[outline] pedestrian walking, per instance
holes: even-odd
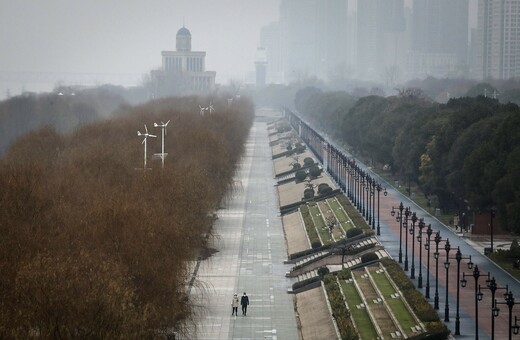
[[[249,304],[249,299],[246,293],[247,292],[244,292],[242,298],[241,296],[241,300],[242,312],[245,317],[247,314],[247,307]]]
[[[232,307],[232,317],[233,315],[237,316],[238,311],[239,301],[237,294],[234,294],[231,305]]]

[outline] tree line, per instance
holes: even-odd
[[[213,214],[233,186],[233,176],[253,119],[253,104],[246,99],[235,100],[230,107],[224,98],[212,98],[215,112],[200,117],[198,107],[201,97],[159,99],[137,107],[121,107],[115,118],[85,125],[66,134],[60,134],[58,128],[47,126],[26,134],[15,141],[0,161],[0,278],[0,338],[152,338],[167,330],[185,332],[195,311],[185,290],[185,285],[189,277],[189,264],[204,247],[214,219]],[[147,163],[153,170],[143,172],[143,147],[136,131],[143,131],[143,124],[160,137],[160,130],[152,130],[153,122],[170,121],[165,142],[166,157],[164,170],[159,161]],[[148,138],[148,155],[161,150],[161,138]]]
[[[389,97],[369,96],[358,99],[345,92],[326,92],[313,88],[306,88],[297,93],[295,103],[302,116],[336,139],[350,147],[353,152],[369,159],[380,166],[385,165],[394,173],[417,183],[426,194],[437,198],[441,207],[447,209],[463,210],[469,208],[475,211],[488,211],[495,208],[502,226],[511,231],[520,232],[520,179],[518,175],[520,168],[520,109],[515,103],[504,104],[495,99],[485,96],[452,98],[445,104],[430,101],[417,89],[403,89],[398,95]]]

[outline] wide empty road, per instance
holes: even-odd
[[[219,251],[210,258],[202,262],[197,273],[197,281],[190,293],[201,309],[197,323],[196,339],[299,339],[292,295],[286,294],[290,283],[285,277],[285,273],[291,267],[282,263],[287,257],[276,192],[266,123],[256,119],[246,143],[245,154],[241,160],[235,179],[236,183],[234,193],[219,212],[215,230],[218,237],[212,246]],[[240,309],[238,317],[231,317],[231,302],[234,292],[240,296],[246,291],[250,301],[247,316],[242,316]]]

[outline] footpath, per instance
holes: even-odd
[[[257,118],[254,123],[246,144],[246,148],[235,177],[235,189],[231,198],[217,213],[218,219],[214,227],[217,237],[210,246],[218,251],[206,260],[201,261],[194,284],[191,290],[191,296],[200,310],[199,317],[194,326],[192,339],[299,339],[297,324],[294,309],[293,295],[286,294],[291,282],[285,278],[285,273],[291,266],[283,264],[287,256],[276,191],[266,123]],[[231,302],[234,292],[241,296],[245,291],[250,301],[247,316],[242,316],[239,308],[239,316],[231,316]]]

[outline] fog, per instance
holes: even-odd
[[[97,78],[99,82],[110,81],[128,83],[138,81],[152,69],[161,66],[161,50],[175,50],[175,34],[183,25],[191,31],[193,51],[207,51],[206,69],[217,71],[217,82],[225,82],[231,78],[242,78],[254,69],[253,61],[258,41],[260,27],[278,19],[279,0],[108,0],[91,0],[87,1],[71,0],[0,0],[0,98],[4,98],[8,89],[12,96],[22,91],[35,91],[47,89],[61,79],[66,84],[68,80]]]
[[[383,74],[396,65],[403,69],[408,48],[402,41],[409,38],[409,28],[398,36],[394,34],[391,38],[395,43],[390,52],[394,57],[393,61],[386,57],[381,61],[373,61],[378,70],[374,71],[374,65],[365,65],[368,70],[363,71],[360,62],[368,62],[369,58],[363,57],[360,42],[364,39],[362,26],[353,26],[352,15],[358,11],[362,0],[342,0],[350,15],[342,17],[334,13],[334,8],[343,8],[340,0],[317,1],[305,0],[108,0],[0,0],[0,99],[26,91],[33,92],[52,90],[55,85],[83,84],[96,85],[107,83],[122,85],[139,85],[151,70],[161,67],[161,51],[174,50],[176,33],[183,25],[190,30],[192,37],[192,51],[207,51],[205,69],[216,72],[216,83],[224,84],[232,80],[255,83],[254,65],[256,49],[261,43],[261,30],[274,22],[282,22],[281,2],[294,16],[279,25],[286,25],[283,29],[316,33],[321,30],[307,23],[306,18],[314,13],[309,6],[322,9],[330,6],[328,17],[320,22],[329,26],[343,23],[344,36],[335,34],[336,26],[328,29],[328,42],[311,42],[307,36],[289,37],[280,49],[292,50],[284,55],[284,70],[269,60],[267,82],[290,82],[298,78],[295,74],[321,77],[326,80],[333,74],[347,74],[360,79],[383,81]],[[476,0],[469,0],[468,37],[476,24]],[[401,0],[405,7],[402,17],[409,18],[413,0]],[[343,55],[336,53],[333,46],[346,40]],[[314,52],[320,48],[329,50],[327,55]],[[294,9],[307,7],[301,16]],[[390,37],[381,37],[387,45]],[[281,79],[277,73],[286,72]],[[382,55],[381,50],[375,52]]]

